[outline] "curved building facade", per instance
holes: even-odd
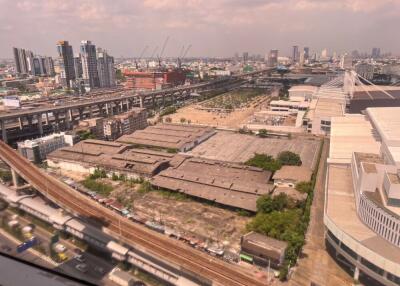
[[[327,249],[339,264],[352,271],[356,280],[363,280],[364,284],[373,281],[379,285],[400,285],[400,119],[399,114],[400,108],[368,108],[365,116],[361,115],[353,116],[332,120],[331,146],[326,178],[324,223],[326,228],[326,241]]]

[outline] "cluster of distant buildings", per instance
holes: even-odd
[[[73,49],[68,41],[59,41],[57,44],[57,50],[59,58],[60,72],[60,78],[62,86],[70,88],[75,87],[79,88],[83,87],[87,90],[95,88],[104,88],[116,86],[116,73],[114,67],[114,58],[108,54],[105,50],[98,48],[90,41],[81,41],[79,56],[74,56]]]
[[[68,41],[59,41],[57,44],[57,50],[58,56],[55,63],[51,57],[36,55],[31,51],[20,48],[13,48],[14,59],[16,72],[20,77],[27,76],[45,76],[52,77],[58,74],[57,80],[60,85],[65,88],[76,89],[79,91],[88,91],[95,88],[108,88],[116,86],[116,71],[114,67],[114,58],[107,53],[107,51],[97,47],[90,41],[81,41],[79,55],[74,55],[73,49]]]

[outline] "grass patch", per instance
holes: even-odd
[[[89,177],[82,182],[83,186],[90,190],[102,195],[107,196],[113,191],[113,187],[109,184],[104,183],[96,181],[96,180]]]

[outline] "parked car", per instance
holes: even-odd
[[[84,263],[80,264],[76,265],[76,266],[75,268],[80,271],[80,272],[85,273],[88,271],[88,266],[85,264]]]
[[[79,255],[77,255],[74,257],[77,261],[82,263],[86,261],[85,257],[81,254]]]

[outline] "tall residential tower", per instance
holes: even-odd
[[[100,87],[99,77],[97,68],[96,47],[91,41],[86,40],[81,42],[80,50],[82,65],[82,73],[83,71],[82,77],[84,81],[86,86],[91,89],[93,88]]]
[[[71,45],[69,45],[68,41],[59,41],[57,44],[57,50],[59,58],[59,61],[61,73],[60,72],[61,82],[62,86],[65,87],[70,88],[71,86],[71,81],[75,80],[74,62],[73,57],[73,50]]]

